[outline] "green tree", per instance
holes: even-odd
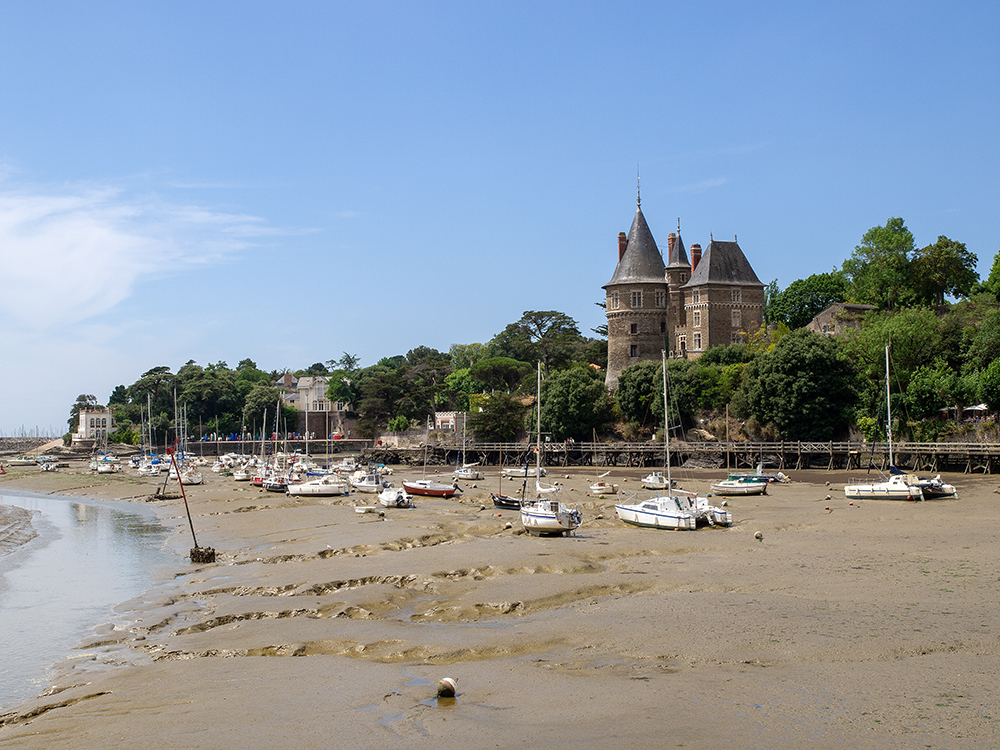
[[[269,382],[257,382],[248,393],[243,409],[242,418],[249,429],[259,429],[269,433],[282,430],[281,419],[276,422],[275,415],[280,396],[278,389]],[[267,414],[267,425],[264,424],[265,410]],[[288,421],[286,416],[284,421]]]
[[[942,359],[938,359],[931,365],[921,365],[910,376],[908,386],[900,401],[905,409],[905,415],[912,420],[920,420],[938,417],[940,409],[955,406],[961,397],[961,377]]]
[[[477,440],[487,442],[511,442],[520,434],[526,409],[519,399],[507,393],[496,392],[483,399],[481,409],[472,411],[469,418],[469,427],[475,435]]]
[[[557,372],[544,380],[542,390],[542,402],[541,417],[543,430],[551,433],[553,439],[560,441],[570,438],[581,440],[587,439],[595,429],[603,429],[612,416],[612,402],[605,386],[603,377],[593,369],[585,366],[575,366]]]
[[[979,278],[976,268],[978,257],[967,249],[965,244],[951,240],[944,236],[939,236],[936,242],[917,251],[913,261],[913,271],[914,285],[919,293],[919,301],[926,304],[944,305],[946,295],[953,298],[968,297]]]
[[[848,293],[848,283],[841,272],[836,271],[828,273],[811,275],[805,279],[793,281],[788,288],[768,301],[768,322],[783,322],[793,329],[807,326],[814,316],[833,303],[846,301]]]
[[[485,352],[486,348],[483,344],[477,343],[471,344],[453,344],[449,350],[449,354],[453,370],[467,369],[471,368],[474,364],[486,356]]]
[[[472,377],[485,384],[486,388],[493,390],[513,391],[516,387],[529,373],[534,371],[534,367],[529,363],[505,357],[491,357],[477,361],[469,370]]]
[[[982,285],[983,289],[990,294],[991,294],[994,300],[1000,299],[1000,251],[998,251],[994,258],[987,280]]]
[[[71,407],[68,422],[70,433],[75,432],[79,426],[79,415],[81,411],[90,411],[100,408],[96,396],[91,394],[80,394],[74,403]]]
[[[570,317],[558,311],[525,311],[520,320],[507,326],[503,331],[491,340],[489,347],[492,356],[501,356],[528,362],[541,361],[546,375],[554,368],[563,366],[572,360],[574,348],[581,338],[576,322]]]
[[[843,264],[842,272],[849,282],[851,300],[857,303],[871,304],[881,309],[893,309],[911,302],[914,297],[911,274],[911,255],[914,249],[913,235],[906,227],[902,218],[890,218],[884,227],[873,227],[864,234],[861,243]]]
[[[628,367],[621,373],[615,393],[615,400],[619,412],[626,421],[642,425],[650,424],[656,419],[651,409],[654,399],[658,392],[662,391],[660,363],[652,360],[638,362]]]
[[[978,384],[978,394],[979,399],[988,406],[991,412],[995,412],[1000,410],[1000,359],[996,359],[990,363],[987,367],[981,374]]]
[[[856,372],[851,362],[843,355],[837,342],[830,337],[822,337],[806,329],[798,329],[779,341],[772,352],[757,358],[746,367],[743,374],[744,403],[752,416],[762,424],[773,424],[784,440],[832,440],[847,429],[855,402],[855,395],[852,385]]]

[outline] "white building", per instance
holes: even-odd
[[[78,445],[92,445],[96,442],[104,440],[115,428],[111,411],[107,409],[100,410],[82,410],[79,414],[79,421],[78,430],[72,436],[72,443]]]

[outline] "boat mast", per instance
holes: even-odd
[[[891,428],[891,409],[890,392],[889,369],[889,345],[887,344],[885,348],[886,382],[886,396],[887,418],[887,432],[888,444],[889,466],[891,470],[893,464],[893,454]]]
[[[540,439],[541,435],[540,430],[540,395],[541,373],[541,361],[537,361],[536,406],[537,410],[536,427],[536,481],[537,483],[541,475],[540,469],[541,443]]]
[[[661,360],[663,379],[663,392],[665,416],[664,417],[664,430],[665,458],[667,477],[667,493],[669,494],[672,488],[670,465],[669,440],[669,407],[667,393],[666,360],[665,349],[661,351]]]

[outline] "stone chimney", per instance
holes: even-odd
[[[691,265],[692,273],[694,272],[700,262],[702,250],[701,245],[696,243],[691,245]]]
[[[676,240],[676,233],[670,233],[668,236],[668,250],[667,263],[669,264],[670,260],[673,256],[674,248]]]
[[[621,231],[618,235],[618,254],[619,262],[623,256],[626,249],[627,243],[627,234]]]

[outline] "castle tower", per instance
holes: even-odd
[[[606,291],[608,340],[608,364],[606,376],[606,386],[613,390],[622,371],[630,365],[643,360],[659,358],[661,349],[668,348],[668,304],[667,269],[641,210],[641,202],[637,196],[637,210],[630,230],[623,244],[619,235],[619,259],[611,280],[603,287]]]
[[[671,337],[668,342],[667,351],[670,356],[681,356],[684,349],[685,341],[683,336],[679,337],[675,335],[675,330],[684,327],[686,323],[685,319],[684,300],[681,287],[687,283],[692,273],[692,266],[689,262],[683,241],[680,232],[680,221],[678,218],[678,228],[676,234],[671,233],[670,237],[666,278],[668,289],[668,331]]]
[[[705,349],[715,346],[743,342],[762,325],[764,306],[764,286],[757,277],[734,237],[732,242],[711,240],[685,285],[679,291],[683,297],[684,323],[677,326],[677,339],[684,335],[688,357],[698,358]]]

